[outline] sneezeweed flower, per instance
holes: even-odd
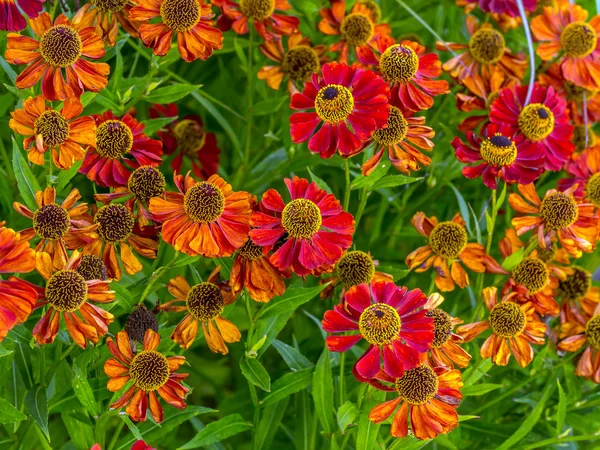
[[[255,244],[265,247],[275,245],[282,237],[285,241],[270,257],[270,262],[283,273],[290,269],[298,275],[305,276],[324,266],[335,264],[342,256],[343,252],[351,246],[354,229],[354,219],[350,213],[343,211],[341,204],[333,195],[320,188],[313,182],[309,184],[308,180],[296,177],[292,179],[284,179],[292,200],[286,204],[276,190],[270,189],[263,195],[259,211],[253,213],[250,222],[254,228],[248,233]]]
[[[469,286],[469,278],[461,264],[478,273],[486,272],[501,274],[506,273],[491,256],[487,255],[483,246],[477,243],[469,243],[464,221],[460,214],[456,214],[451,221],[439,222],[436,217],[426,217],[424,213],[419,212],[410,220],[418,232],[430,241],[427,245],[419,248],[407,256],[406,263],[410,270],[415,269],[416,272],[423,272],[429,269],[432,265],[437,274],[435,283],[439,290],[446,292],[454,290],[455,284],[462,288]]]
[[[84,90],[99,92],[107,86],[110,67],[105,63],[94,63],[83,58],[98,59],[105,55],[105,49],[101,37],[95,33],[94,28],[72,24],[64,14],[59,15],[52,24],[49,13],[43,12],[36,18],[30,20],[30,25],[39,40],[22,35],[9,33],[5,58],[9,63],[18,65],[25,64],[29,66],[16,78],[16,86],[21,89],[31,88],[43,78],[41,87],[43,97],[47,100],[65,100],[72,97],[73,92],[79,98]],[[66,73],[66,82],[62,73]]]
[[[132,6],[129,4],[129,0],[92,0],[80,9],[75,14],[72,21],[75,25],[83,24],[95,27],[95,32],[100,35],[107,46],[115,46],[117,40],[119,25],[129,34],[135,38],[139,37],[137,30],[139,26],[139,22],[129,20],[128,15]]]
[[[31,19],[35,18],[42,12],[44,0],[3,0],[0,4],[0,30],[14,32],[20,31],[26,28],[27,24],[24,14]]]
[[[505,14],[511,17],[516,17],[520,16],[517,0],[464,0],[468,3],[473,4],[478,4],[481,10],[488,13]],[[522,0],[523,6],[526,11],[532,11],[536,10],[536,5],[543,2],[543,0]]]
[[[576,185],[576,189],[573,192],[575,196],[584,198],[596,208],[600,208],[600,145],[596,145],[585,150],[580,154],[574,154],[569,162],[565,166],[565,170],[572,177],[560,179],[558,185],[560,190],[566,190],[571,188]]]
[[[214,27],[213,22],[214,13],[212,12],[211,5],[203,0],[136,0],[133,7],[129,10],[129,20],[141,22],[138,30],[140,38],[146,47],[152,48],[155,55],[160,56],[165,56],[171,47],[173,35],[177,36],[178,51],[184,61],[189,62],[199,59],[206,60],[212,55],[214,49],[221,50],[223,43],[223,37],[221,31]],[[152,21],[154,23],[142,23]]]
[[[251,203],[253,197],[245,191],[234,192],[231,185],[218,175],[212,175],[207,181],[197,182],[188,173],[185,177],[179,174],[173,177],[179,192],[166,192],[164,199],[157,197],[150,199],[149,208],[154,220],[162,224],[162,239],[179,251],[192,256],[201,255],[208,258],[229,256],[246,243],[250,229]]]
[[[480,354],[482,358],[490,358],[494,364],[503,366],[508,364],[512,353],[521,367],[526,367],[533,360],[534,354],[531,344],[542,345],[545,341],[546,324],[540,321],[531,304],[520,305],[513,300],[514,293],[505,296],[498,303],[496,287],[488,287],[483,290],[485,304],[490,312],[488,320],[460,326],[457,331],[467,343],[491,327],[492,333],[481,346]]]
[[[313,73],[311,81],[306,83],[303,92],[294,94],[291,100],[290,107],[295,110],[303,110],[314,109],[314,112],[295,112],[290,118],[292,140],[296,143],[308,141],[308,148],[315,153],[319,153],[322,158],[330,158],[337,151],[344,157],[350,157],[362,150],[362,142],[370,137],[377,128],[384,127],[389,115],[390,89],[382,79],[371,71],[339,63],[334,62],[323,65],[321,78]]]
[[[119,119],[110,110],[96,117],[97,126],[94,149],[87,152],[83,163],[79,171],[87,175],[88,179],[103,187],[113,187],[126,186],[131,173],[130,169],[134,169],[143,166],[159,166],[162,161],[162,142],[148,137],[144,134],[144,125],[128,114]]]
[[[507,183],[529,184],[536,180],[544,171],[544,156],[538,153],[538,147],[530,142],[526,142],[524,137],[518,136],[513,139],[513,135],[509,127],[505,127],[494,124],[490,124],[482,131],[480,138],[470,131],[467,132],[467,142],[463,142],[459,137],[455,137],[451,144],[455,150],[458,160],[472,165],[463,167],[462,172],[465,177],[471,179],[481,176],[484,183],[489,189],[497,189],[497,179],[503,180]]]
[[[519,86],[502,89],[492,104],[491,108],[490,121],[499,125],[504,125],[510,127],[511,132],[525,137],[525,142],[532,142],[538,147],[538,151],[545,156],[545,170],[559,171],[575,149],[571,141],[573,134],[573,127],[569,122],[569,116],[565,100],[557,95],[552,87],[548,87],[535,83],[529,104],[525,104],[528,86]]]
[[[78,251],[74,251],[63,270],[54,271],[52,265],[52,261],[47,253],[38,253],[36,267],[38,271],[46,281],[45,289],[40,289],[37,307],[48,306],[47,311],[37,323],[32,332],[37,343],[41,345],[52,343],[58,333],[61,315],[74,343],[86,349],[88,340],[96,344],[108,331],[108,325],[113,322],[115,316],[92,303],[109,303],[114,301],[114,291],[110,291],[110,282],[97,279],[87,280],[78,272],[77,268],[81,261],[81,255]]]
[[[159,131],[157,135],[163,143],[163,152],[168,155],[177,154],[171,162],[171,169],[178,173],[182,173],[182,167],[189,161],[193,172],[196,176],[204,180],[217,173],[221,151],[218,146],[216,134],[206,131],[202,119],[195,115],[187,115],[182,119],[166,126],[164,131]],[[180,114],[175,103],[165,105],[153,105],[149,112],[150,118],[169,117],[176,117]]]
[[[222,316],[225,307],[235,301],[236,297],[232,292],[227,282],[219,282],[220,265],[211,274],[206,281],[191,287],[183,277],[179,276],[169,281],[167,289],[175,299],[158,306],[159,310],[163,311],[180,312],[185,311],[186,315],[172,332],[171,339],[185,349],[189,348],[196,339],[199,324],[201,324],[204,336],[211,351],[225,355],[230,351],[225,344],[239,342],[241,335],[238,328],[231,322]]]
[[[118,409],[127,405],[126,412],[133,421],[145,422],[148,408],[155,422],[160,423],[164,417],[163,409],[158,399],[157,394],[167,403],[179,409],[186,409],[185,396],[190,390],[181,384],[188,375],[175,373],[185,361],[185,357],[181,356],[166,357],[156,349],[160,343],[160,336],[151,329],[146,332],[143,342],[143,350],[134,354],[130,342],[130,338],[125,330],[116,334],[116,345],[112,338],[107,338],[107,346],[114,358],[108,359],[104,365],[104,371],[110,378],[107,384],[107,389],[111,392],[117,392],[127,385],[132,384],[123,395],[114,403],[110,405],[110,409]]]
[[[349,289],[345,295],[343,301],[331,310],[325,312],[322,323],[324,331],[331,333],[358,332],[350,335],[338,334],[326,337],[326,344],[330,351],[343,352],[347,351],[363,339],[368,342],[369,347],[356,363],[353,370],[356,378],[361,382],[375,377],[380,372],[382,364],[385,372],[393,377],[400,377],[408,370],[417,366],[420,361],[420,354],[429,350],[434,337],[433,319],[427,316],[424,307],[427,302],[426,296],[418,289],[409,291],[404,287],[400,288],[391,282],[375,282],[368,284],[360,284]]]
[[[448,93],[448,82],[444,80],[436,80],[442,73],[442,64],[435,52],[425,54],[425,47],[416,42],[408,40],[403,40],[398,43],[391,36],[382,36],[377,41],[375,51],[370,47],[366,47],[357,55],[360,62],[368,66],[374,66],[383,79],[392,87],[392,97],[398,99],[406,109],[413,111],[427,110],[433,106],[435,96]]]
[[[432,151],[434,144],[432,140],[435,134],[433,129],[425,125],[425,117],[415,117],[412,111],[407,111],[391,104],[389,116],[385,125],[375,130],[371,136],[362,146],[367,146],[371,144],[374,146],[374,154],[361,167],[362,174],[367,176],[375,170],[386,152],[390,162],[398,171],[407,174],[427,166],[431,163],[431,159],[419,150]]]
[[[581,256],[583,252],[591,252],[595,249],[598,238],[598,219],[593,205],[589,203],[583,203],[581,199],[572,195],[577,186],[573,185],[563,192],[552,189],[547,191],[542,201],[538,195],[532,183],[528,185],[518,185],[519,194],[511,193],[508,200],[511,207],[517,212],[525,215],[513,218],[511,223],[515,228],[519,236],[530,230],[534,230],[541,248],[548,249],[552,246],[552,239],[556,236],[564,249],[572,256],[577,258]]]
[[[600,81],[600,48],[598,44],[600,29],[600,16],[595,16],[588,24],[588,12],[579,5],[572,4],[567,0],[557,0],[555,6],[544,8],[543,12],[531,21],[531,29],[535,38],[541,42],[538,46],[536,52],[543,60],[548,61],[562,54],[560,65],[563,77],[577,86],[597,91]]]
[[[582,314],[591,316],[596,307],[600,302],[600,288],[592,285],[592,274],[585,269],[579,266],[574,265],[565,269],[567,275],[564,279],[559,281],[556,291],[556,297],[560,299],[563,312],[567,309],[575,308]]]
[[[7,280],[0,280],[0,342],[5,338],[7,334],[15,325],[25,322],[31,313],[35,305],[38,294],[37,290],[28,283],[11,275]],[[35,251],[31,249],[29,243],[21,238],[20,234],[9,228],[4,227],[2,222],[0,228],[0,274],[9,273],[27,273],[34,269],[36,261]]]
[[[219,28],[225,31],[232,29],[238,34],[242,35],[248,33],[249,29],[249,22],[253,23],[254,27],[260,36],[265,40],[277,40],[284,35],[290,35],[299,29],[300,22],[297,17],[281,14],[277,11],[287,11],[293,8],[287,0],[213,0],[212,3],[221,9],[222,14],[217,21]]]
[[[147,309],[143,304],[138,304],[132,313],[128,317],[124,328],[131,340],[141,342],[143,341],[147,331],[150,329],[157,333],[158,333],[158,322],[155,314]]]
[[[527,69],[527,62],[524,55],[519,54],[515,55],[507,48],[503,34],[487,22],[478,27],[477,20],[474,16],[467,16],[466,21],[467,30],[470,36],[469,44],[439,42],[435,45],[439,51],[465,51],[442,65],[443,69],[460,81],[469,76],[478,75],[488,77],[488,72],[498,68],[508,76],[516,80],[521,81]]]
[[[356,2],[348,14],[346,12],[346,4],[344,0],[333,1],[330,8],[324,8],[319,11],[322,18],[318,25],[320,31],[326,35],[340,36],[340,41],[328,47],[331,52],[339,52],[337,60],[342,63],[350,63],[350,50],[354,49],[357,59],[359,54],[368,50],[369,46],[375,46],[379,37],[391,34],[391,27],[387,24],[378,24],[379,17],[377,11],[363,2]]]
[[[88,254],[83,254],[76,270],[87,281],[97,279],[105,282],[108,278],[108,274],[106,266],[102,260],[98,257],[94,255]]]
[[[92,117],[77,117],[83,112],[83,107],[79,99],[72,97],[66,100],[60,110],[56,110],[47,105],[43,96],[30,97],[23,102],[23,108],[13,111],[9,123],[11,129],[25,137],[23,145],[28,154],[28,159],[34,164],[43,165],[46,152],[51,151],[52,163],[60,169],[69,169],[73,163],[82,159],[88,146],[95,146],[95,139],[96,125]]]
[[[378,375],[379,382],[375,385],[378,389],[396,393],[398,397],[378,405],[371,410],[368,418],[375,423],[380,423],[388,419],[396,411],[392,421],[390,434],[397,438],[403,438],[409,435],[409,425],[415,437],[419,439],[432,439],[441,434],[446,434],[458,427],[458,416],[456,409],[461,402],[462,396],[460,390],[463,386],[461,373],[457,370],[442,366],[432,367],[424,362],[416,367],[406,371],[402,377],[394,378],[382,372]]]

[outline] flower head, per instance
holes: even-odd
[[[127,319],[125,326],[125,330],[132,341],[142,342],[146,334],[147,330],[151,329],[155,332],[158,332],[158,322],[155,314],[147,309],[143,304],[138,304],[137,306]]]
[[[131,7],[129,0],[92,0],[78,10],[73,19],[74,24],[84,23],[95,27],[95,32],[100,35],[107,46],[115,47],[117,40],[119,25],[128,33],[135,38],[139,37],[138,30],[140,23],[136,21],[129,21],[128,16]]]
[[[587,202],[593,204],[595,208],[600,208],[600,145],[596,145],[585,150],[580,154],[574,154],[571,160],[566,164],[565,169],[570,176],[569,178],[564,178],[560,180],[558,185],[560,190],[564,191],[576,186],[573,192],[575,196],[585,198]]]

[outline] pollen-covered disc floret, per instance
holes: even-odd
[[[319,70],[320,64],[318,54],[309,46],[303,45],[299,45],[288,50],[285,54],[282,63],[282,69],[285,73],[289,74],[292,79],[306,81],[310,78],[311,75]]]
[[[600,172],[591,176],[587,182],[585,190],[586,196],[596,207],[600,207]]]
[[[464,227],[452,221],[438,223],[431,232],[429,239],[429,243],[434,252],[441,256],[451,259],[456,259],[466,247],[468,241],[468,237]]]
[[[353,46],[361,46],[367,44],[372,38],[374,31],[374,24],[367,16],[361,13],[353,13],[348,15],[344,18],[340,27],[340,32],[343,39]]]
[[[309,239],[320,230],[322,219],[320,210],[316,204],[310,200],[301,198],[293,200],[286,205],[282,213],[282,227],[286,230],[290,237],[297,239]]]
[[[515,283],[526,287],[532,295],[539,292],[548,284],[549,272],[545,263],[540,258],[529,257],[524,259],[512,270],[512,277]]]
[[[382,303],[377,303],[369,306],[360,314],[359,325],[360,332],[367,342],[373,345],[389,345],[397,338],[401,329],[401,320],[399,314],[392,306]]]
[[[203,147],[206,140],[206,134],[201,124],[195,120],[185,119],[177,123],[173,130],[176,138],[177,144],[182,151],[187,155],[191,155]]]
[[[83,276],[86,281],[95,280],[100,280],[105,281],[107,278],[107,269],[103,261],[98,257],[94,255],[88,254],[82,256],[80,263],[77,268],[76,271]]]
[[[176,32],[186,32],[193,28],[199,21],[201,17],[201,8],[198,0],[164,0],[160,7],[160,15],[165,25]]]
[[[336,266],[336,270],[339,277],[342,282],[346,287],[350,287],[365,283],[369,283],[372,281],[375,271],[375,266],[373,260],[367,253],[360,251],[350,251],[343,254]]]
[[[144,350],[134,356],[129,369],[129,374],[134,385],[140,389],[147,392],[156,390],[164,385],[169,380],[169,366],[167,358],[160,353],[154,350]]]
[[[192,316],[203,322],[207,322],[214,319],[222,313],[224,309],[224,299],[219,287],[212,283],[208,282],[204,282],[192,287],[188,293],[186,301],[188,310]]]
[[[469,44],[470,53],[477,62],[484,64],[493,64],[499,61],[504,54],[505,48],[505,42],[504,38],[500,32],[494,29],[488,28],[481,28],[474,33],[471,38]]]
[[[240,8],[243,14],[247,17],[252,17],[260,21],[265,19],[271,16],[275,9],[275,0],[240,0],[239,2]]]
[[[491,165],[500,166],[507,166],[513,163],[517,157],[517,148],[514,142],[509,138],[505,136],[497,134],[497,135],[482,140],[480,150],[482,158]]]
[[[600,350],[600,315],[596,315],[590,319],[587,323],[585,332],[588,343],[596,349]]]
[[[595,50],[597,41],[597,36],[593,27],[584,22],[574,22],[567,25],[562,32],[560,38],[561,45],[568,56],[576,58],[581,58],[589,55]]]
[[[120,242],[126,240],[132,232],[135,223],[135,219],[131,211],[125,206],[121,204],[110,204],[99,209],[94,218],[94,223],[99,225],[97,231],[102,240],[109,242]]]
[[[98,125],[96,133],[96,150],[100,156],[109,159],[119,159],[123,156],[131,151],[134,141],[132,132],[128,125],[119,120],[108,120]]]
[[[41,135],[44,146],[55,147],[64,143],[67,139],[69,137],[70,127],[65,118],[57,111],[52,110],[48,110],[39,115],[41,116],[34,121],[34,133],[36,136]]]
[[[247,260],[252,260],[250,261],[256,260],[262,257],[263,253],[263,247],[256,244],[249,238],[246,242],[238,251],[240,256]]]
[[[577,266],[572,266],[572,272],[565,279],[559,281],[559,289],[566,299],[576,301],[586,296],[590,290],[592,285],[592,278],[589,272]]]
[[[489,322],[492,329],[496,335],[505,338],[513,338],[519,334],[524,330],[526,323],[526,318],[524,313],[517,303],[507,302],[499,302],[492,310],[489,317]]]
[[[569,227],[575,223],[578,217],[578,208],[576,203],[572,197],[562,192],[555,192],[545,197],[542,201],[540,209],[540,215],[550,229],[564,229]]]
[[[82,41],[78,31],[72,27],[67,25],[57,25],[48,29],[41,37],[39,47],[40,53],[46,62],[51,66],[63,68],[69,67],[77,61],[81,55],[82,51]]]
[[[401,398],[411,405],[422,405],[434,397],[437,393],[439,386],[438,378],[432,368],[424,364],[422,364],[412,369],[406,370],[401,378],[396,379],[395,388]]]
[[[412,48],[399,44],[395,44],[386,49],[381,56],[379,65],[382,76],[388,82],[406,83],[414,77],[418,69],[419,64],[419,60],[418,56]]]
[[[45,293],[47,301],[58,311],[65,312],[73,312],[78,310],[87,299],[88,288],[85,280],[82,275],[75,271],[71,270],[62,270],[53,274],[47,283]]]
[[[150,312],[144,305],[138,305],[129,316],[125,325],[125,329],[130,339],[140,342],[144,341],[145,334],[148,329],[152,329],[153,331],[158,332],[158,322],[154,313]]]
[[[315,109],[318,116],[324,121],[328,123],[336,124],[345,120],[351,113],[354,107],[354,99],[350,90],[344,86],[332,84],[321,88],[317,94],[315,101]]]
[[[405,138],[408,131],[408,123],[400,109],[394,106],[390,106],[390,114],[387,121],[387,127],[376,130],[372,136],[373,140],[379,144],[389,146],[398,144]]]
[[[100,11],[105,12],[120,12],[129,1],[130,0],[91,0],[91,3],[97,7]]]
[[[534,142],[542,140],[551,134],[554,128],[554,114],[549,108],[542,104],[538,103],[531,103],[523,108],[518,118],[518,125],[520,130],[526,138]]]
[[[66,210],[57,204],[49,204],[41,207],[33,214],[33,228],[37,235],[44,239],[56,240],[61,238],[69,231],[70,224],[69,216]]]
[[[223,193],[219,187],[210,182],[200,182],[190,188],[186,193],[184,199],[184,209],[187,215],[196,222],[201,223],[209,223],[214,221],[219,218],[224,211],[225,203],[225,198]]]
[[[432,344],[432,348],[440,348],[450,339],[452,332],[452,321],[450,315],[444,311],[438,308],[434,308],[426,313],[427,317],[433,318],[434,324],[434,338]]]
[[[136,169],[130,176],[128,182],[128,190],[138,199],[146,202],[151,198],[160,196],[164,193],[166,186],[166,182],[165,178],[161,172],[155,168],[148,166],[143,166]]]

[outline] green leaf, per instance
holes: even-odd
[[[60,171],[57,177],[58,182],[55,189],[57,193],[61,193],[64,188],[68,185],[71,180],[78,172],[80,168],[83,163],[84,159],[83,158],[80,160],[75,162],[69,169]]]
[[[0,345],[0,358],[13,354],[14,352],[13,350],[9,350],[4,347],[5,346]]]
[[[180,83],[158,88],[153,91],[143,99],[148,103],[161,104],[166,104],[174,102],[198,90],[202,85],[195,85]]]
[[[24,402],[25,407],[29,414],[44,433],[49,442],[50,441],[50,437],[48,425],[48,418],[47,399],[46,390],[44,387],[37,385],[30,389],[25,397]]]
[[[296,372],[287,373],[273,383],[271,393],[264,398],[261,405],[265,406],[276,403],[290,395],[303,389],[311,383],[313,371],[312,367]]]
[[[35,193],[41,189],[37,180],[34,176],[31,170],[22,154],[17,142],[12,138],[13,148],[12,163],[19,191],[26,205],[33,211],[37,210],[37,206],[35,198]]]
[[[370,190],[375,190],[385,188],[395,187],[404,185],[416,182],[423,179],[422,177],[415,178],[402,175],[388,175],[376,181],[371,187]]]
[[[191,449],[209,445],[223,440],[237,434],[241,433],[250,429],[252,427],[238,414],[232,414],[209,424],[192,439],[179,449],[183,450],[186,449]]]
[[[13,69],[9,63],[1,56],[0,57],[0,66],[2,67],[12,83],[15,84],[17,76],[16,72]]]
[[[309,167],[307,167],[310,176],[312,181],[316,183],[319,187],[329,193],[332,193],[331,189],[328,185],[324,180],[317,176],[311,171]]]
[[[118,300],[118,305],[127,312],[131,312],[135,306],[135,302],[129,288],[126,287],[119,283],[111,283],[111,289],[115,291],[116,296],[116,300]]]
[[[284,401],[275,403],[263,409],[254,437],[254,450],[270,449],[273,440],[276,433],[279,429],[280,424],[285,413],[289,402],[289,398],[286,398]]]
[[[148,136],[153,136],[156,132],[160,130],[165,126],[171,123],[177,119],[177,115],[172,117],[164,117],[153,119],[148,119],[143,122],[145,126],[144,133]]]
[[[453,184],[449,183],[448,184],[454,192],[458,202],[460,211],[462,217],[465,221],[467,230],[470,235],[472,235],[472,231],[471,227],[469,209],[465,200],[463,196]]]
[[[140,431],[137,427],[130,419],[128,415],[125,415],[119,414],[119,416],[124,422],[135,437],[138,440],[143,440],[143,437]]]
[[[494,390],[504,387],[505,386],[501,384],[485,383],[481,383],[483,384],[472,385],[465,388],[461,391],[464,396],[478,396],[483,395]]]
[[[480,418],[480,416],[474,415],[458,415],[458,421],[461,422]]]
[[[381,179],[387,172],[392,165],[388,163],[381,163],[369,176],[360,175],[353,180],[351,184],[351,190],[366,188],[368,189],[372,187],[374,183]]]
[[[503,261],[501,265],[503,269],[510,272],[523,260],[524,256],[524,248],[522,247],[510,255]]]
[[[267,317],[274,315],[279,315],[287,312],[294,311],[303,304],[306,303],[316,296],[330,284],[326,283],[318,286],[307,288],[296,286],[292,286],[288,288],[285,294],[272,300],[267,305],[259,316],[260,318]]]
[[[371,408],[376,404],[382,403],[385,398],[385,392],[379,391],[371,391],[372,402],[367,402],[372,406],[364,405],[361,410],[358,427],[357,442],[357,449],[375,449],[375,443],[381,424],[374,424],[368,417]]]
[[[288,97],[267,99],[260,101],[253,105],[253,111],[254,115],[259,116],[270,114],[276,115],[287,99]]]
[[[312,383],[312,391],[316,414],[324,430],[328,433],[333,433],[335,426],[333,415],[333,407],[334,403],[333,392],[333,380],[330,361],[329,350],[325,347],[318,361],[314,371]]]
[[[567,410],[567,400],[566,395],[562,387],[559,379],[557,379],[557,383],[559,396],[559,401],[557,409],[556,420],[556,436],[558,437],[562,432],[566,416]]]
[[[88,106],[90,104],[94,101],[97,94],[93,92],[84,92],[80,98],[80,101],[84,107]]]
[[[264,367],[257,359],[243,357],[240,361],[240,368],[242,373],[251,383],[265,391],[270,392],[271,388],[271,380],[269,375]]]
[[[503,205],[506,197],[507,187],[507,183],[504,183],[503,186],[502,190],[497,198],[496,203],[494,210],[494,213],[497,214],[500,209]]]
[[[3,424],[17,422],[22,421],[27,419],[27,417],[6,400],[0,397],[0,423]]]
[[[86,373],[80,368],[78,364],[74,364],[73,368],[75,376],[72,381],[72,386],[76,396],[80,402],[93,417],[98,417],[100,414],[99,407],[96,401],[91,387],[88,381]]]
[[[337,420],[339,428],[343,434],[345,433],[347,428],[352,424],[353,424],[359,412],[355,405],[351,401],[347,401],[342,405],[340,406],[337,412]]]
[[[290,369],[297,371],[307,368],[312,367],[314,364],[303,355],[295,348],[288,345],[276,339],[273,342],[273,346],[277,350],[284,360]]]

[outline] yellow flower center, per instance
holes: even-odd
[[[369,306],[361,313],[359,320],[359,330],[364,339],[371,344],[379,346],[384,345],[388,345],[398,338],[401,327],[401,320],[399,314],[392,306],[382,303],[377,303]]]
[[[121,242],[126,240],[131,234],[133,230],[135,222],[135,218],[131,211],[125,206],[121,204],[110,204],[99,209],[94,218],[94,223],[99,225],[97,231],[102,240],[106,242]]]
[[[596,173],[590,177],[586,184],[585,192],[587,197],[596,207],[600,207],[600,172]]]
[[[224,311],[224,299],[219,287],[212,283],[208,282],[204,282],[192,287],[188,293],[186,299],[188,311],[197,319],[203,322],[207,322],[216,318]]]
[[[164,193],[166,186],[166,181],[162,173],[155,168],[147,166],[143,166],[136,169],[130,176],[128,182],[128,190],[138,199],[146,202],[151,198],[160,196]]]
[[[221,189],[215,184],[208,182],[200,182],[191,187],[186,193],[184,197],[184,209],[187,215],[194,221],[198,223],[208,223],[213,222],[219,218],[224,211],[225,205],[225,197]]]
[[[532,257],[528,257],[523,259],[512,271],[512,277],[515,283],[525,286],[531,295],[541,291],[548,284],[549,272],[545,263],[540,259]]]
[[[238,251],[239,253],[244,259],[252,261],[256,260],[262,257],[263,253],[263,247],[256,244],[249,238],[246,242]]]
[[[412,369],[405,371],[403,376],[395,381],[395,388],[401,398],[408,403],[412,405],[420,405],[424,404],[433,398],[437,394],[439,386],[438,378],[433,369],[425,364],[422,364]]]
[[[470,53],[477,62],[484,64],[493,64],[497,62],[503,57],[505,49],[505,41],[503,35],[497,30],[489,28],[479,28],[471,37],[469,44]]]
[[[160,353],[154,350],[144,350],[134,356],[129,369],[129,374],[134,385],[140,389],[146,392],[154,391],[165,385],[169,378],[170,371],[168,361],[166,357]]]
[[[521,333],[525,329],[526,321],[525,315],[521,308],[516,304],[511,302],[499,302],[492,310],[489,317],[489,322],[492,329],[496,335],[505,338],[513,338]]]
[[[418,70],[419,60],[418,56],[412,48],[400,44],[396,44],[387,48],[381,56],[380,61],[380,70],[384,79],[388,82],[406,83],[414,77]]]
[[[340,32],[343,40],[347,41],[349,45],[358,47],[367,44],[372,38],[374,31],[374,25],[370,18],[361,13],[353,13],[348,15],[344,18],[340,27]]]
[[[551,110],[544,105],[539,103],[533,103],[524,107],[518,118],[518,125],[521,132],[531,141],[539,141],[551,134],[554,128],[554,115]]]
[[[588,343],[596,349],[600,350],[600,315],[596,315],[591,318],[587,323],[585,332]]]
[[[201,15],[201,8],[198,0],[164,0],[160,7],[160,15],[164,24],[169,28],[177,32],[185,32],[191,30],[200,21]]]
[[[101,157],[105,158],[115,160],[120,158],[131,151],[134,140],[130,127],[120,120],[108,120],[98,125],[96,132],[96,150]]]
[[[319,231],[322,223],[322,218],[320,210],[316,204],[310,200],[306,199],[295,199],[286,205],[282,213],[282,227],[286,230],[290,237],[297,239],[309,239]]]
[[[82,41],[78,31],[72,27],[67,25],[58,25],[50,28],[43,34],[40,40],[39,47],[40,53],[48,65],[56,67],[65,68],[70,66],[78,60],[82,52]]]
[[[562,47],[568,56],[576,58],[581,58],[589,55],[596,49],[597,37],[595,30],[588,24],[584,22],[574,22],[567,25],[562,32],[560,38],[560,42]]]
[[[47,282],[45,293],[48,303],[58,311],[65,312],[73,312],[78,310],[87,300],[88,287],[86,282],[82,275],[72,270],[62,270],[55,273]]]
[[[105,12],[109,12],[113,13],[121,11],[128,2],[130,0],[91,0],[91,3],[97,7],[100,11]]]
[[[143,342],[147,330],[150,329],[158,333],[158,322],[155,315],[142,304],[139,304],[129,316],[125,325],[125,330],[131,340]]]
[[[70,219],[66,210],[57,204],[49,204],[41,207],[33,214],[33,228],[37,235],[44,239],[56,240],[62,238],[68,231],[70,227]]]
[[[55,147],[61,145],[68,139],[70,131],[70,125],[62,115],[57,111],[51,110],[47,110],[40,115],[34,122],[34,132],[35,136],[42,135],[43,144],[48,147]]]
[[[569,227],[575,223],[579,215],[577,204],[571,196],[561,192],[556,192],[545,197],[542,201],[540,209],[540,215],[541,217],[551,229],[564,229]]]
[[[309,80],[312,74],[318,72],[320,65],[319,57],[315,51],[310,46],[300,45],[288,50],[285,54],[282,63],[282,69],[285,73],[289,74],[292,79],[297,80],[305,81]]]
[[[315,106],[316,112],[321,119],[328,123],[336,124],[345,120],[352,112],[354,108],[354,99],[350,90],[344,86],[338,85],[329,85],[321,88],[317,94],[315,101]]]
[[[435,253],[443,257],[450,259],[456,259],[466,247],[468,241],[468,237],[464,227],[452,221],[440,222],[432,231],[429,238],[429,244]]]
[[[566,279],[559,282],[559,289],[566,299],[574,301],[580,300],[588,294],[592,286],[592,278],[589,272],[577,266],[572,266],[572,273],[569,274]]]
[[[260,21],[265,19],[271,16],[275,9],[275,0],[240,0],[239,2],[240,8],[243,14],[247,17],[252,17]]]
[[[103,261],[98,257],[94,255],[89,254],[81,256],[81,260],[76,270],[86,281],[95,280],[100,280],[105,281],[107,278],[107,270],[105,265]]]
[[[450,315],[444,311],[438,308],[427,311],[426,316],[434,319],[434,337],[432,345],[432,348],[439,348],[443,346],[450,338],[452,333],[452,324]]]
[[[343,254],[336,266],[336,270],[339,277],[342,282],[346,287],[350,287],[365,283],[369,283],[372,281],[375,271],[375,266],[372,259],[367,253],[360,251],[350,251]]]
[[[407,134],[409,126],[407,121],[399,108],[392,106],[390,108],[390,114],[387,121],[387,127],[376,130],[372,136],[373,140],[379,144],[387,146],[392,146],[398,144],[403,141]]]
[[[174,132],[177,144],[182,151],[188,156],[192,156],[205,145],[206,138],[206,134],[201,124],[194,120],[185,119],[177,123],[177,124],[174,128]]]
[[[483,160],[489,164],[495,166],[507,166],[513,163],[517,157],[517,148],[514,142],[509,138],[498,134],[496,135],[482,140],[480,150]]]

